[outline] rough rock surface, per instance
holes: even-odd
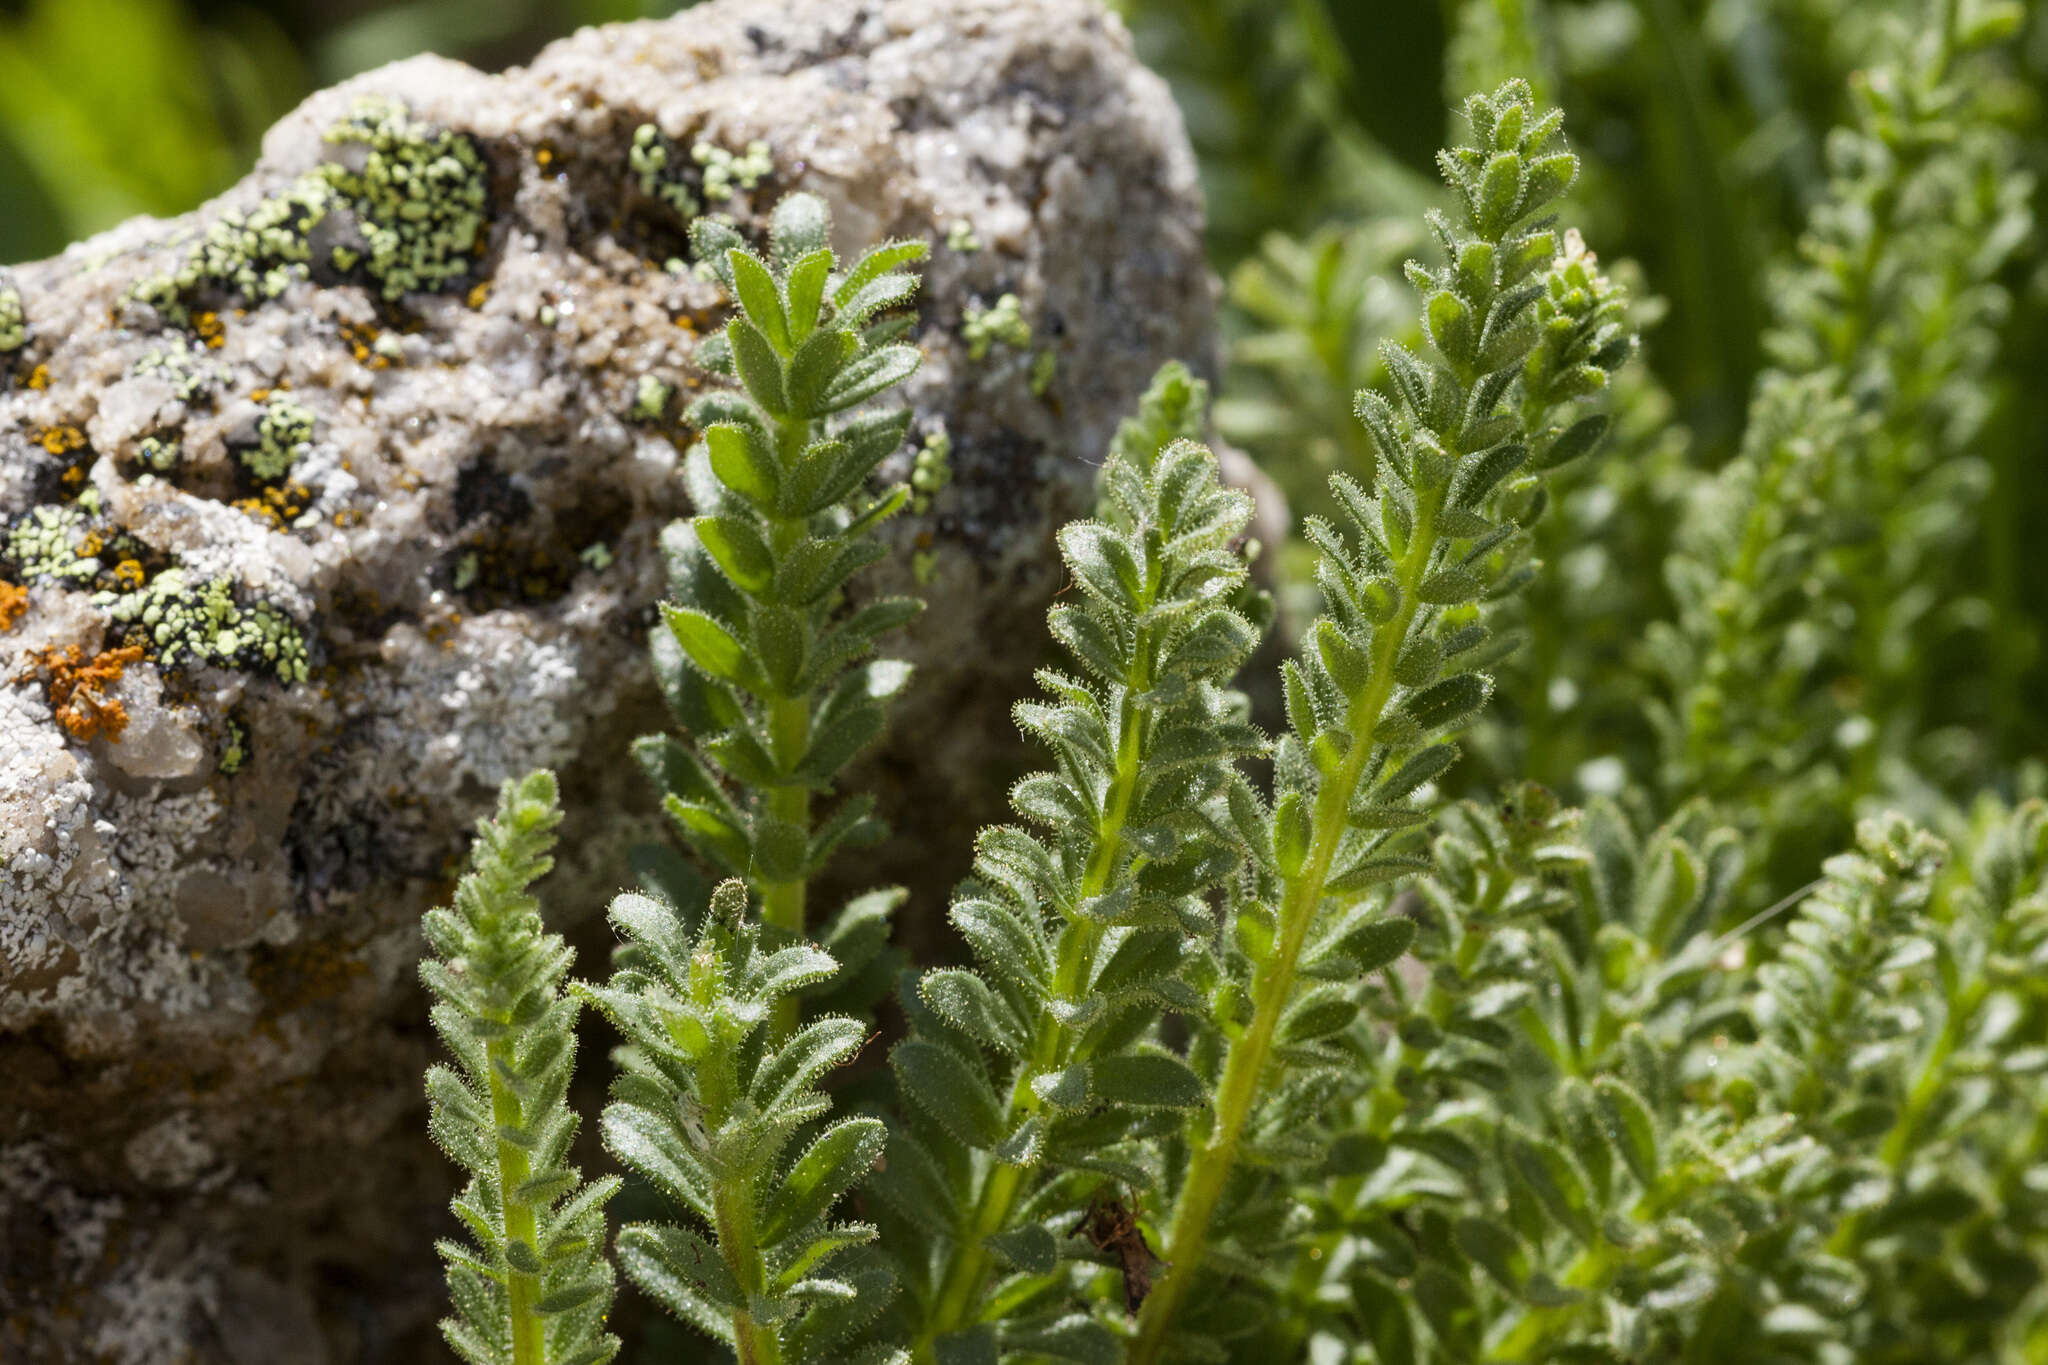
[[[904,647],[923,671],[891,746],[870,765],[900,831],[892,861],[934,894],[955,874],[1013,736],[1005,714],[1041,653],[1043,603],[1061,586],[1050,531],[1082,507],[1107,437],[1164,358],[1206,359],[1211,315],[1192,162],[1170,98],[1090,0],[720,0],[672,20],[582,32],[502,77],[423,57],[317,95],[269,134],[259,167],[237,188],[180,221],[136,221],[0,279],[0,1359],[410,1360],[438,1293],[428,1248],[451,1173],[423,1140],[417,1080],[428,1046],[412,971],[419,911],[446,892],[472,823],[500,779],[539,763],[562,769],[586,896],[570,868],[553,903],[578,914],[595,908],[622,841],[649,828],[624,743],[659,722],[641,651],[660,580],[653,539],[682,505],[676,473],[696,340],[725,316],[719,293],[685,263],[684,213],[710,207],[756,227],[777,194],[802,187],[830,200],[842,248],[913,233],[935,243],[915,335],[925,348],[913,442],[945,434],[954,480],[895,530],[897,588],[916,576],[933,609]]]

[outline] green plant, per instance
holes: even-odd
[[[908,664],[868,658],[880,636],[913,620],[922,603],[903,597],[876,598],[850,613],[839,611],[846,581],[886,552],[870,532],[909,501],[907,485],[870,495],[864,486],[877,465],[904,442],[910,411],[861,407],[910,375],[921,360],[916,349],[890,339],[900,327],[882,314],[912,298],[918,279],[898,268],[923,256],[923,242],[891,242],[867,252],[841,273],[827,241],[830,217],[817,197],[791,194],[774,208],[766,258],[749,249],[730,225],[705,216],[691,224],[695,253],[733,293],[741,311],[700,348],[699,363],[738,379],[741,387],[700,397],[687,416],[705,436],[689,453],[684,474],[699,515],[672,528],[665,541],[672,595],[653,645],[657,674],[685,737],[651,736],[636,744],[636,757],[656,784],[684,844],[709,866],[748,879],[770,924],[792,935],[808,931],[807,886],[841,844],[880,837],[869,796],[849,797],[820,820],[812,800],[882,728],[885,706],[910,680]]]
[[[451,1347],[472,1365],[602,1365],[617,1353],[619,1341],[601,1330],[614,1293],[602,1208],[620,1184],[612,1175],[586,1185],[565,1158],[580,1121],[565,1099],[574,1057],[577,1004],[562,988],[573,955],[559,935],[545,932],[531,886],[549,872],[560,812],[553,776],[543,772],[503,785],[495,818],[483,821],[452,907],[428,911],[422,927],[433,956],[421,964],[421,977],[434,996],[433,1024],[462,1071],[438,1063],[426,1072],[432,1133],[444,1150],[472,1174],[452,1207],[476,1244],[439,1243],[456,1312],[440,1324]]]
[[[823,1017],[778,1038],[777,1007],[803,987],[828,979],[838,968],[830,954],[805,943],[769,948],[774,927],[749,921],[745,887],[732,879],[720,884],[694,933],[672,905],[633,893],[614,898],[608,915],[629,946],[609,986],[581,988],[627,1038],[602,1124],[608,1148],[698,1222],[678,1224],[628,1223],[619,1230],[618,1253],[630,1279],[676,1315],[732,1347],[743,1365],[818,1359],[880,1312],[892,1289],[890,1268],[855,1254],[876,1232],[870,1225],[830,1223],[826,1216],[843,1192],[859,1180],[882,1150],[885,1130],[876,1118],[844,1118],[816,1132],[792,1161],[784,1152],[831,1108],[816,1086],[822,1075],[860,1050],[869,1029],[852,1017]]]
[[[1335,237],[1314,257],[1276,246],[1250,270],[1275,331],[1324,331],[1263,352],[1272,391],[1316,397],[1367,374],[1327,504],[1285,563],[1306,563],[1322,608],[1279,673],[1283,731],[1270,739],[1237,682],[1274,615],[1249,573],[1251,503],[1199,443],[1208,391],[1179,365],[1164,368],[1107,455],[1093,513],[1058,536],[1072,585],[1047,618],[1062,657],[1015,716],[1049,761],[1010,790],[1019,823],[983,830],[948,910],[965,961],[910,968],[883,945],[898,892],[873,892],[814,925],[809,890],[826,857],[870,820],[859,796],[815,820],[810,801],[877,730],[903,673],[865,655],[912,608],[847,603],[837,587],[879,552],[865,532],[906,495],[864,485],[905,434],[902,416],[824,417],[882,390],[915,362],[875,311],[909,297],[911,247],[886,247],[836,276],[815,201],[784,200],[764,258],[711,219],[696,225],[697,253],[732,289],[739,312],[705,357],[744,389],[699,400],[688,475],[700,515],[666,537],[675,592],[653,652],[683,735],[639,742],[694,864],[650,854],[611,917],[625,939],[610,983],[579,988],[626,1037],[603,1127],[608,1148],[675,1208],[678,1221],[629,1224],[616,1246],[635,1283],[748,1362],[1326,1361],[2033,1361],[2047,1348],[2048,816],[2020,765],[1967,809],[1940,792],[1992,768],[1930,764],[1920,672],[1896,641],[1933,642],[1928,611],[1877,595],[1966,580],[1935,563],[1983,506],[1964,480],[1930,475],[1941,437],[1981,433],[2001,270],[2023,217],[1997,121],[1963,96],[1961,60],[1989,60],[1998,18],[1942,6],[1919,53],[1873,71],[1865,131],[1835,139],[1841,169],[1790,265],[1743,449],[1723,470],[1683,472],[1671,398],[1639,376],[1627,290],[1552,212],[1581,163],[1522,81],[1465,101],[1471,141],[1440,156],[1448,205],[1424,218],[1440,259],[1406,266],[1421,325],[1365,359],[1358,313],[1373,256]],[[1590,524],[1578,504],[1608,493],[1613,516],[1657,517],[1695,491],[1734,518],[1679,535],[1669,622],[1641,649],[1574,641],[1519,665],[1517,645],[1591,614],[1546,580],[1545,553],[1661,559],[1661,531]],[[1577,807],[1530,780],[1454,800],[1461,746],[1479,744],[1493,766],[1596,752],[1597,734],[1531,742],[1531,701],[1588,656],[1608,667],[1598,714],[1633,717],[1605,792]],[[1886,763],[1823,767],[1800,729],[1856,700],[1819,666],[1854,664],[1884,718]],[[1763,546],[1735,577],[1779,595],[1695,592],[1724,563],[1729,523]],[[1671,602],[1635,585],[1613,596],[1643,629]],[[901,1017],[887,1064],[831,1075]],[[830,497],[791,497],[810,468],[846,470]],[[790,598],[808,556],[833,568],[815,597]],[[1763,660],[1752,692],[1729,686],[1735,658]],[[1882,517],[1893,547],[1837,532]],[[1488,719],[1498,673],[1522,690]],[[1963,262],[1956,232],[1989,232]]]

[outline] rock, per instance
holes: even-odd
[[[1007,709],[1044,653],[1043,607],[1062,582],[1050,533],[1088,504],[1092,464],[1160,361],[1209,357],[1211,314],[1193,163],[1164,85],[1136,65],[1121,27],[1086,0],[719,0],[671,20],[584,31],[502,77],[420,57],[317,95],[267,135],[261,163],[237,188],[182,220],[135,220],[0,283],[0,978],[0,1359],[241,1359],[271,1341],[295,1359],[418,1359],[440,1292],[429,1249],[454,1173],[425,1142],[418,1078],[429,1051],[414,970],[419,912],[444,895],[496,783],[535,764],[559,767],[572,817],[555,911],[587,917],[623,877],[622,846],[656,828],[625,744],[661,722],[642,644],[661,586],[655,536],[684,507],[676,475],[696,341],[725,317],[718,290],[684,264],[686,216],[710,207],[757,231],[775,197],[801,187],[831,202],[842,248],[913,234],[935,243],[916,327],[928,361],[908,390],[918,421],[892,472],[949,463],[953,480],[892,527],[898,546],[877,587],[917,587],[933,608],[903,648],[922,669],[893,741],[866,768],[900,832],[861,879],[906,875],[932,918],[1018,752]]]

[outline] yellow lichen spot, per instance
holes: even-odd
[[[253,391],[250,395],[251,401],[258,403],[263,403],[271,396],[273,389],[269,387],[262,387]]]
[[[267,486],[256,495],[234,501],[232,506],[255,519],[266,522],[275,530],[286,531],[306,510],[313,500],[312,492],[303,485],[293,483],[282,486]]]
[[[551,146],[544,144],[536,148],[535,155],[536,164],[544,168],[550,166],[555,158],[555,153]]]
[[[45,429],[32,438],[52,455],[63,455],[84,447],[87,439],[81,429],[72,424],[62,424]]]
[[[29,651],[30,670],[18,676],[16,681],[30,681],[39,673],[47,677],[47,698],[55,719],[67,733],[84,742],[104,733],[109,740],[117,742],[128,720],[124,706],[106,695],[105,689],[118,681],[127,665],[141,660],[145,651],[137,645],[100,653],[88,659],[76,644],[60,648],[48,646]]]
[[[193,330],[209,349],[219,349],[224,343],[224,327],[217,313],[208,311],[197,314],[192,319]]]
[[[28,609],[29,595],[25,587],[0,580],[0,632],[11,630],[13,626]]]
[[[96,557],[104,547],[104,540],[100,532],[90,532],[79,541],[73,552],[80,558]]]
[[[51,382],[47,363],[39,363],[32,370],[26,382],[27,387],[33,390],[46,390]]]
[[[145,572],[140,562],[133,558],[124,558],[115,565],[112,571],[112,576],[119,589],[123,591],[135,591],[141,588],[145,580]]]
[[[469,292],[466,298],[467,305],[473,309],[480,309],[488,297],[490,290],[490,281],[479,281]]]

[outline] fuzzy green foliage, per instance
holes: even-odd
[[[579,987],[628,1040],[602,1123],[607,1148],[672,1202],[682,1222],[626,1224],[618,1235],[619,1258],[631,1280],[676,1315],[732,1348],[742,1365],[846,1359],[885,1362],[887,1351],[850,1351],[846,1340],[882,1311],[894,1288],[890,1269],[861,1250],[876,1235],[874,1226],[830,1219],[841,1195],[858,1185],[883,1151],[886,1132],[874,1117],[847,1118],[821,1125],[831,1103],[817,1088],[822,1076],[860,1051],[870,1027],[847,1016],[824,1016],[783,1037],[775,1025],[781,1003],[838,971],[832,955],[811,944],[769,945],[775,931],[749,919],[744,885],[731,879],[719,885],[694,932],[674,906],[637,893],[615,897],[608,916],[628,945],[624,962],[606,987]]]
[[[1204,1103],[1202,1081],[1155,1038],[1159,1009],[1196,1003],[1182,972],[1211,930],[1205,899],[1239,868],[1243,823],[1259,821],[1259,801],[1232,764],[1265,748],[1241,697],[1224,686],[1257,644],[1257,628],[1229,605],[1246,572],[1230,547],[1250,519],[1250,499],[1221,485],[1213,455],[1186,441],[1170,444],[1149,463],[1120,452],[1103,468],[1097,520],[1068,525],[1060,550],[1082,596],[1052,611],[1051,629],[1080,671],[1039,675],[1048,699],[1019,707],[1018,723],[1053,753],[1056,769],[1026,778],[1011,791],[1012,806],[1035,830],[1005,826],[981,834],[971,886],[950,911],[980,970],[938,969],[919,979],[910,1035],[891,1058],[911,1115],[890,1146],[907,1163],[966,1175],[949,1199],[965,1212],[953,1226],[904,1191],[895,1200],[920,1234],[936,1225],[946,1240],[930,1283],[914,1285],[919,1353],[941,1357],[1002,1343],[1027,1354],[1041,1334],[1054,1333],[1071,1349],[1113,1349],[1098,1327],[1066,1321],[1069,1304],[1051,1296],[1042,1315],[1012,1313],[1000,1336],[980,1320],[1001,1268],[1049,1277],[1064,1230],[1098,1184],[1150,1184],[1147,1155],[1130,1140],[1161,1129],[1160,1118]]]
[[[1248,342],[1265,387],[1306,410],[1359,383],[1351,436],[1307,410],[1265,428],[1339,471],[1278,567],[1286,604],[1320,601],[1278,678],[1269,739],[1237,685],[1273,614],[1248,572],[1250,507],[1201,446],[1208,387],[1168,365],[1107,452],[1093,513],[1058,536],[1071,585],[1048,615],[1059,658],[1015,716],[1049,761],[1010,790],[1018,824],[983,830],[949,907],[958,956],[899,974],[895,1010],[877,1007],[892,892],[865,897],[818,933],[792,907],[819,865],[774,857],[817,839],[775,737],[815,734],[818,697],[779,683],[765,616],[802,536],[845,554],[891,491],[797,516],[783,503],[790,468],[844,429],[794,401],[798,363],[838,278],[778,221],[765,258],[700,219],[698,256],[733,288],[741,313],[705,356],[744,385],[699,406],[710,435],[688,460],[699,519],[668,536],[677,591],[655,658],[685,735],[640,745],[698,862],[739,876],[714,893],[675,856],[646,858],[612,916],[629,941],[598,1000],[625,1035],[607,1143],[681,1210],[619,1241],[635,1280],[743,1360],[907,1360],[923,1365],[1314,1360],[1429,1365],[1530,1361],[2032,1362],[2048,1351],[2048,820],[2035,771],[1946,720],[1976,714],[1927,685],[1933,648],[1994,660],[1963,546],[1990,510],[1972,448],[1996,435],[1990,389],[2029,192],[1998,98],[2000,9],[1938,3],[1917,34],[1815,0],[1791,8],[1840,20],[1839,51],[1876,54],[1796,252],[1786,249],[1741,448],[1699,466],[1669,378],[1628,363],[1656,304],[1630,300],[1641,270],[1596,256],[1552,215],[1583,163],[1523,81],[1464,102],[1470,142],[1444,153],[1416,324],[1393,321],[1385,277],[1415,232],[1335,233],[1310,251],[1276,240],[1238,278],[1269,329]],[[1459,26],[1455,63],[1530,62],[1546,87],[1565,82],[1533,35],[1542,0],[1500,0]],[[801,615],[806,650],[870,610],[835,598]],[[871,1034],[902,1026],[883,1066],[818,1083]],[[1583,805],[1506,776],[1525,764],[1579,781]],[[854,366],[892,343],[860,318],[837,345]],[[927,499],[945,487],[938,456],[913,465]],[[1493,777],[1501,796],[1452,799]]]
[[[1576,178],[1577,159],[1557,144],[1563,116],[1536,108],[1525,85],[1512,83],[1464,108],[1476,142],[1442,154],[1439,165],[1458,198],[1459,218],[1429,217],[1447,263],[1437,271],[1411,264],[1434,360],[1393,345],[1385,352],[1396,400],[1363,390],[1356,405],[1379,460],[1374,492],[1338,477],[1352,538],[1311,521],[1326,612],[1285,674],[1289,726],[1276,760],[1276,804],[1249,841],[1258,871],[1231,908],[1237,931],[1219,959],[1222,981],[1212,999],[1214,1109],[1190,1126],[1188,1155],[1161,1255],[1174,1269],[1145,1305],[1133,1360],[1180,1358],[1212,1333],[1238,1333],[1248,1322],[1226,1295],[1190,1299],[1213,1240],[1255,1254],[1279,1236],[1262,1183],[1238,1177],[1240,1164],[1312,1157],[1300,1125],[1315,1112],[1325,1073],[1341,1061],[1320,1044],[1351,1021],[1359,1002],[1343,985],[1355,951],[1383,951],[1372,888],[1429,865],[1413,855],[1414,832],[1428,817],[1411,799],[1457,759],[1452,738],[1488,699],[1486,665],[1514,642],[1490,635],[1480,603],[1509,595],[1530,578],[1526,528],[1544,509],[1541,473],[1587,454],[1605,433],[1605,416],[1574,414],[1573,400],[1598,391],[1632,351],[1632,339],[1616,325],[1608,291],[1587,281],[1582,251],[1540,215]]]
[[[2000,128],[1951,33],[1929,57],[1895,56],[1861,82],[1858,121],[1828,143],[1833,176],[1782,288],[1741,454],[1698,492],[1666,576],[1676,602],[1673,621],[1651,628],[1650,657],[1670,689],[1656,712],[1664,789],[1740,801],[1772,845],[1840,838],[1859,802],[1911,764],[1938,782],[1967,774],[1989,755],[1933,751],[1922,742],[1941,699],[1927,694],[1923,649],[1990,651],[1966,604],[1970,588],[1955,566],[1973,533],[1991,469],[1969,452],[1988,422],[1986,383],[2009,300],[1998,275],[2031,230],[2028,177],[2018,172],[2015,141]]]
[[[428,910],[421,925],[432,956],[421,963],[421,978],[435,998],[432,1021],[461,1070],[437,1063],[426,1075],[433,1137],[472,1177],[452,1205],[473,1243],[440,1242],[455,1313],[440,1324],[449,1345],[470,1365],[603,1365],[618,1352],[619,1341],[602,1330],[614,1291],[603,1208],[620,1183],[614,1175],[586,1184],[566,1158],[580,1121],[565,1099],[574,1059],[577,1002],[562,989],[573,955],[559,935],[546,931],[531,887],[549,871],[561,813],[552,774],[540,772],[503,785],[495,818],[483,821],[452,906]]]
[[[828,242],[829,220],[822,200],[791,194],[773,212],[768,255],[752,252],[728,224],[702,217],[692,226],[696,253],[731,290],[739,310],[727,328],[700,348],[699,361],[737,377],[740,387],[697,399],[688,418],[705,436],[688,454],[686,476],[698,515],[664,536],[672,594],[655,641],[655,668],[686,738],[648,737],[636,745],[636,757],[658,786],[684,844],[706,865],[750,881],[770,922],[795,935],[807,931],[806,887],[842,843],[870,841],[882,832],[867,795],[850,797],[822,815],[812,807],[848,762],[882,731],[886,705],[909,682],[908,664],[870,657],[880,637],[912,620],[922,603],[901,597],[873,598],[850,613],[841,610],[847,581],[885,552],[873,529],[908,502],[907,487],[869,492],[869,476],[904,443],[910,412],[868,404],[914,372],[921,358],[915,348],[890,340],[897,323],[882,315],[913,297],[918,278],[899,268],[922,257],[923,243],[889,243],[840,270]],[[848,908],[842,928],[866,923],[867,908]]]

